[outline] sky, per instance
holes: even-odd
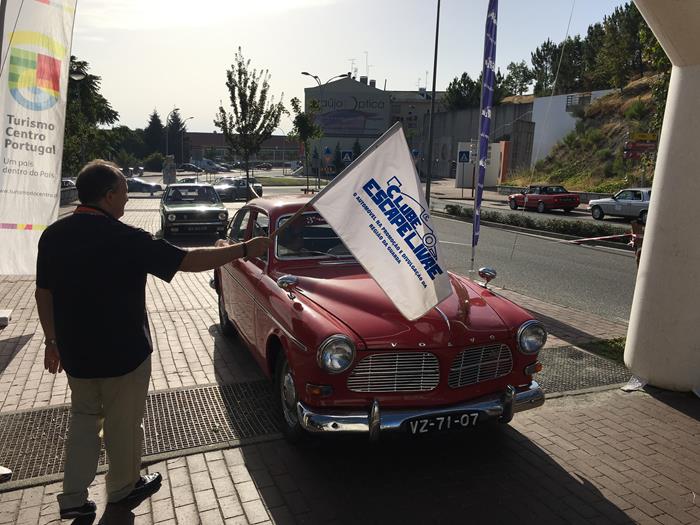
[[[253,67],[270,71],[271,94],[290,108],[289,100],[295,96],[303,100],[304,88],[316,85],[312,78],[300,75],[303,70],[319,76],[322,81],[351,70],[353,62],[358,74],[375,79],[377,87],[392,90],[416,90],[419,86],[431,89],[437,0],[198,0],[194,2],[175,0],[78,0],[71,54],[89,63],[91,73],[102,78],[101,91],[120,116],[119,123],[133,129],[145,127],[154,108],[163,120],[172,109],[178,107],[189,131],[214,132],[213,118],[221,101],[228,107],[227,74],[239,45]],[[615,0],[500,0],[498,18],[497,65],[504,74],[510,61],[530,60],[530,53],[548,38],[558,42],[564,39],[573,5],[569,35],[584,34],[591,23],[599,22],[625,1]],[[451,80],[466,71],[475,79],[481,69],[487,0],[441,0],[436,90],[444,90]],[[283,117],[277,134],[291,131],[290,117]]]

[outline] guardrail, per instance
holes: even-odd
[[[60,205],[68,204],[78,200],[78,193],[77,188],[62,188],[60,198]]]
[[[578,192],[573,191],[570,193],[574,193],[579,195],[581,204],[586,204],[591,200],[610,197],[611,193]],[[497,187],[498,193],[502,195],[507,195],[521,192],[526,189],[525,187],[513,186],[501,185]]]

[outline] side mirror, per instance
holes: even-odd
[[[290,299],[294,299],[295,297],[291,290],[295,287],[298,282],[298,277],[291,275],[283,275],[277,279],[277,285],[287,293]]]
[[[495,279],[498,273],[494,269],[487,267],[483,267],[478,270],[479,275],[485,282],[481,285],[485,288],[487,288],[488,284],[491,280]]]

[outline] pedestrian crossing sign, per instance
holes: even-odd
[[[348,163],[352,162],[353,158],[353,152],[349,150],[346,150],[341,152],[341,157],[343,163]]]
[[[459,151],[458,154],[458,161],[461,163],[469,163],[470,161],[470,152],[468,151]]]

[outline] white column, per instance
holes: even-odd
[[[672,61],[673,68],[656,166],[652,195],[631,314],[624,360],[631,371],[653,385],[671,390],[684,391],[700,388],[700,38],[700,2],[692,0],[636,0],[636,4]]]

